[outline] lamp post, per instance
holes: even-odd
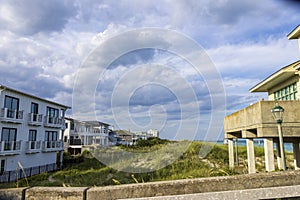
[[[283,107],[282,107],[278,105],[278,103],[277,101],[275,107],[273,107],[271,111],[273,116],[277,123],[279,139],[280,153],[281,153],[282,165],[283,170],[286,170],[286,163],[284,149],[283,137],[282,130],[282,123],[284,110]]]

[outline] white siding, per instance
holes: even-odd
[[[48,101],[37,98],[32,97],[25,94],[20,93],[9,90],[3,90],[0,94],[0,109],[4,108],[4,100],[6,95],[20,99],[19,100],[19,110],[23,110],[23,120],[19,123],[3,122],[5,121],[1,120],[0,125],[0,138],[2,141],[2,130],[4,127],[9,128],[17,128],[17,134],[16,141],[21,141],[21,146],[19,154],[6,154],[6,152],[1,152],[0,160],[5,160],[5,171],[14,171],[19,168],[18,163],[19,161],[24,168],[28,168],[41,166],[56,163],[57,153],[58,152],[54,151],[46,152],[42,150],[42,144],[45,140],[45,131],[57,131],[59,140],[63,139],[62,138],[61,132],[61,127],[46,127],[44,124],[44,119],[47,114],[47,106],[54,108],[59,110],[59,116],[62,117],[62,109],[66,110],[66,107],[63,107],[58,104],[52,103]],[[30,153],[26,152],[26,148],[27,142],[29,138],[29,130],[37,130],[37,136],[36,140],[41,142],[41,149],[36,152],[32,152]],[[31,113],[31,103],[38,103],[38,114],[43,114],[43,122],[39,126],[33,125],[28,124],[29,116],[30,111]],[[59,150],[62,151],[61,147]]]

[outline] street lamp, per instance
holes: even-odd
[[[283,170],[286,170],[286,164],[284,150],[283,138],[282,131],[282,123],[284,110],[283,107],[279,106],[278,103],[277,101],[275,107],[273,107],[271,111],[273,116],[277,123],[279,139],[280,153],[281,153],[282,165]]]

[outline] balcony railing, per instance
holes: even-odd
[[[0,144],[0,153],[1,155],[18,154],[20,153],[21,145],[21,141],[1,141]]]
[[[26,148],[25,146],[26,152],[27,153],[37,153],[41,151],[41,141],[27,141],[26,144]]]
[[[69,139],[68,143],[70,144],[68,145],[83,145],[83,141],[80,139]]]
[[[28,113],[28,124],[30,125],[41,126],[43,123],[43,116],[42,114]]]
[[[64,150],[63,145],[63,141],[43,141],[42,148],[43,151],[46,152],[57,151]]]
[[[57,117],[45,116],[44,119],[44,126],[48,127],[57,128],[58,128],[62,129],[64,125],[64,120],[61,118]]]
[[[0,117],[1,121],[7,122],[18,123],[22,123],[23,119],[23,111],[13,110],[11,110],[7,108],[2,108],[0,112]]]

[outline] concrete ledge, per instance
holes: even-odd
[[[0,199],[3,200],[22,200],[23,198],[23,191],[24,191],[28,188],[13,188],[11,189],[0,189]]]
[[[293,193],[296,187],[300,194],[300,171],[287,171],[283,172],[261,173],[243,175],[220,177],[216,177],[167,181],[125,185],[87,188],[89,187],[38,187],[9,189],[0,189],[0,199],[3,200],[9,199],[10,200],[61,200],[109,200],[135,198],[145,198],[161,196],[167,197],[170,196],[179,195],[190,196],[191,198],[212,193],[217,196],[220,195],[229,195],[228,198],[234,195],[250,195],[251,199],[255,198],[254,190],[259,195],[263,194],[263,189],[269,190],[274,192],[274,194],[283,195],[287,194],[298,195],[298,193]],[[287,189],[288,193],[285,193],[284,187],[289,186]],[[283,196],[276,196],[276,198],[280,198]],[[177,196],[179,200],[182,197]],[[283,187],[279,189],[275,187]],[[233,191],[241,190],[237,192]]]
[[[290,171],[288,172],[282,172],[264,173],[241,175],[236,176],[218,177],[204,178],[180,180],[173,181],[155,182],[140,184],[135,184],[115,186],[99,187],[92,188],[87,191],[87,200],[97,200],[101,196],[101,200],[108,200],[132,198],[148,197],[163,196],[174,195],[189,194],[210,192],[225,191],[240,190],[260,188],[276,187],[283,186],[300,185],[300,171]]]
[[[34,187],[26,190],[26,196],[25,194],[26,200],[32,200],[81,200],[85,199],[85,193],[88,188],[86,187]]]
[[[289,198],[297,197],[300,198],[300,185],[296,185],[298,186],[288,186],[268,188],[253,189],[245,190],[226,191],[218,192],[213,192],[193,194],[182,195],[170,196],[152,197],[142,198],[132,198],[129,200],[185,200],[197,200],[201,199],[212,200],[235,199],[249,199],[253,200],[266,199]],[[118,199],[121,200],[123,199]]]

